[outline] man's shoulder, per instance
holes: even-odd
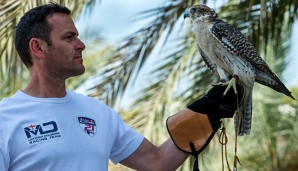
[[[67,93],[70,98],[77,101],[81,101],[85,103],[94,103],[104,105],[106,104],[102,101],[93,97],[83,94],[73,91],[67,90]]]
[[[16,93],[8,97],[6,97],[2,99],[0,99],[0,110],[1,108],[2,107],[6,106],[6,105],[11,103],[17,99],[16,96],[17,98],[18,90]]]
[[[80,99],[87,100],[95,101],[98,100],[94,98],[84,94],[76,92],[71,90],[67,90],[67,95],[72,98]]]
[[[17,97],[17,93],[19,92],[17,92],[11,96],[3,98],[4,99],[0,99],[0,116],[9,111],[15,109],[16,106],[18,105],[22,105],[23,102],[18,98]]]
[[[103,101],[94,97],[90,97],[90,96],[79,93],[72,91],[67,91],[67,93],[69,97],[70,100],[69,101],[70,104],[75,106],[77,107],[81,107],[83,106],[84,108],[95,109],[104,113],[117,113],[117,112]]]

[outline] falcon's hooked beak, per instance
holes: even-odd
[[[190,17],[190,10],[188,8],[184,13],[184,19],[188,17]]]

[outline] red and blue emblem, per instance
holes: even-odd
[[[86,117],[78,117],[78,119],[80,126],[83,130],[86,133],[90,136],[92,137],[93,136],[96,134],[96,124],[94,120]]]

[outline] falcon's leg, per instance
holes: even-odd
[[[237,75],[233,75],[232,79],[227,83],[225,84],[229,84],[228,85],[223,94],[223,96],[225,96],[231,87],[232,87],[236,95],[237,95],[236,82],[237,81],[239,80],[239,76]]]
[[[214,83],[213,85],[226,85],[229,83],[227,83],[229,80],[229,75],[226,71],[219,67],[217,67],[217,71],[219,75],[220,79],[218,83]]]

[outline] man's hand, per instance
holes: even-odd
[[[233,89],[229,90],[226,95],[223,95],[224,91],[225,91],[227,86],[226,85],[222,85],[218,84],[220,85],[213,85],[213,87],[206,92],[205,95],[200,98],[189,105],[188,104],[187,108],[195,112],[201,113],[207,115],[209,119],[213,129],[216,130],[220,127],[220,119],[223,118],[232,118],[240,102],[241,102],[243,89],[241,85],[237,83],[237,90],[238,94],[234,93]]]
[[[230,89],[225,96],[222,96],[227,86],[223,85],[213,85],[213,87],[206,92],[202,97],[187,106],[187,108],[173,115],[168,118],[166,123],[168,131],[173,141],[178,148],[183,151],[190,153],[194,155],[198,155],[207,146],[217,130],[221,125],[220,119],[224,118],[229,118],[233,117],[234,113],[237,109],[237,107],[241,101],[242,95],[242,86],[237,84],[237,90],[238,94],[234,93],[233,89]]]

